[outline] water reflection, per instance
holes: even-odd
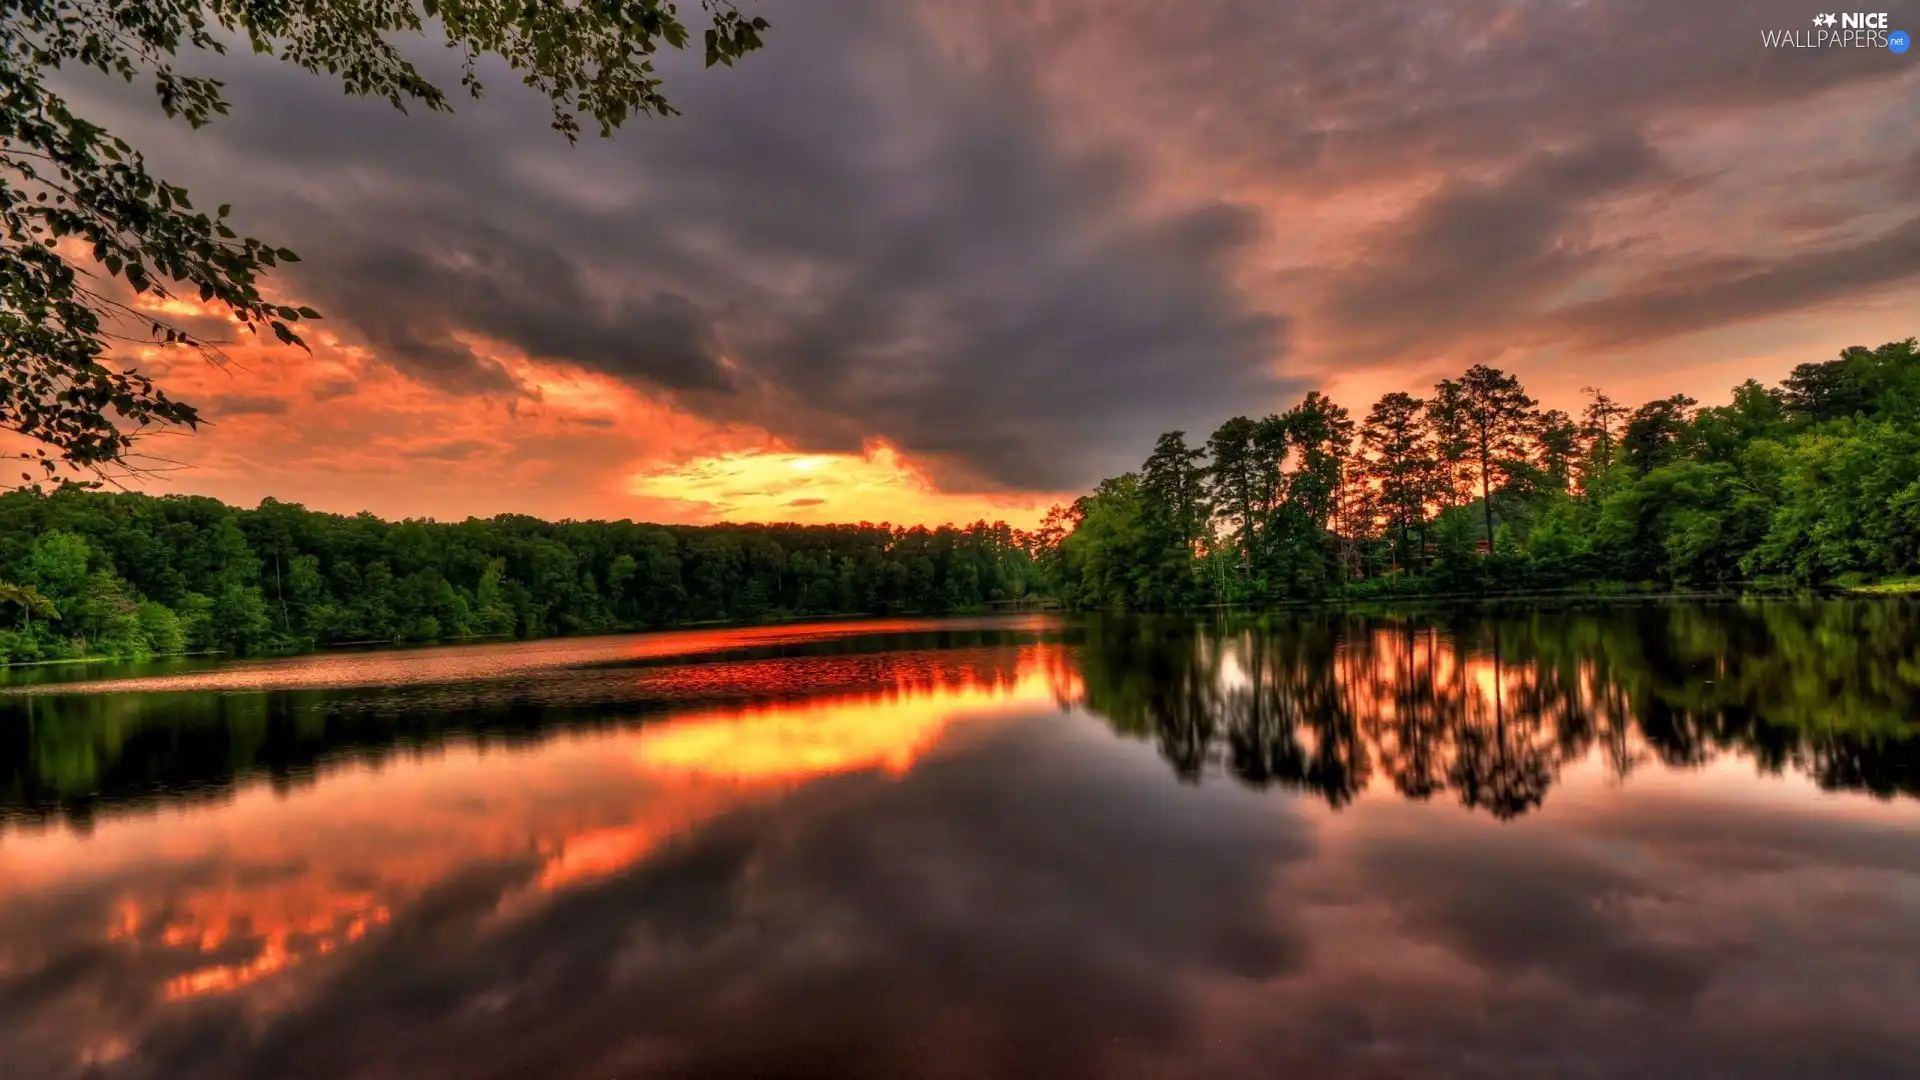
[[[985,675],[960,668],[960,651],[1059,644],[1058,666],[1077,683],[1061,700],[1083,705],[1125,734],[1151,740],[1182,781],[1224,773],[1251,787],[1311,791],[1342,807],[1373,787],[1416,799],[1447,797],[1504,819],[1541,807],[1564,765],[1598,755],[1623,780],[1648,761],[1687,769],[1732,753],[1768,773],[1807,772],[1825,789],[1920,794],[1920,604],[1895,600],[1616,605],[1497,614],[1306,615],[1209,621],[1111,618],[1066,623],[1037,618],[948,624],[902,621],[538,643],[506,649],[473,648],[275,661],[147,678],[44,685],[0,696],[0,819],[90,821],[96,809],[223,796],[249,777],[304,784],[322,764],[472,740],[482,746],[532,744],[558,730],[610,728],[716,703],[811,701],[786,728],[791,738],[863,708],[905,722],[894,704],[828,701],[899,681],[902,652],[938,655],[953,686]],[[715,730],[701,753],[735,771],[757,770],[757,755],[805,752],[797,746],[764,748],[753,730]],[[460,678],[435,682],[409,666]]]
[[[1908,1076],[1920,1050],[1909,1003],[1920,990],[1920,804],[1912,801],[1917,608],[1899,603],[1678,606],[1434,615],[833,626],[777,638],[720,634],[508,650],[446,684],[372,675],[395,659],[280,661],[253,683],[0,695],[0,1058],[7,1078],[631,1077]]]
[[[1003,658],[986,652],[1058,639],[1058,627],[1041,619],[885,620],[376,653],[328,655],[246,663],[160,675],[32,684],[0,694],[0,830],[12,822],[61,820],[86,828],[97,812],[228,797],[237,785],[262,778],[283,789],[312,782],[316,771],[336,763],[436,751],[449,745],[532,746],[560,731],[610,730],[704,707],[868,694],[914,680],[954,687],[997,680]],[[451,677],[428,678],[412,666]]]
[[[1618,605],[1569,610],[1393,616],[1325,615],[1214,621],[1107,619],[1088,625],[1080,657],[1088,707],[1131,735],[1151,740],[1182,781],[1222,772],[1253,788],[1283,787],[1315,792],[1337,807],[1382,784],[1419,801],[1449,793],[1465,806],[1510,819],[1541,806],[1564,766],[1598,756],[1620,780],[1651,759],[1673,767],[1703,767],[1724,753],[1750,758],[1762,772],[1801,771],[1829,790],[1865,790],[1884,797],[1920,792],[1920,606],[1904,603],[1772,602]]]
[[[718,664],[643,683],[649,695],[697,686],[681,699],[742,698],[738,706],[681,708],[652,721],[540,744],[538,753],[497,753],[482,742],[360,743],[360,757],[313,755],[327,766],[297,788],[224,790],[221,802],[115,819],[108,829],[17,831],[0,850],[0,1048],[7,1020],[22,1015],[62,1043],[78,1040],[78,1061],[111,1065],[171,1018],[167,1006],[249,990],[247,1015],[271,1015],[311,989],[299,976],[326,962],[330,978],[356,946],[397,924],[412,931],[500,933],[517,920],[542,918],[560,894],[625,874],[703,823],[840,773],[901,776],[960,723],[986,724],[1011,709],[1049,707],[1072,688],[1055,645],[889,652],[856,659],[857,671],[840,670],[843,658],[778,659]],[[353,737],[363,729],[333,730],[327,701],[295,697],[148,699],[60,699],[85,708],[57,719],[94,722],[94,742],[127,752],[138,740],[114,742],[116,718],[152,727],[182,720],[189,705],[212,710],[198,725],[223,733],[239,760],[275,760],[275,736]],[[475,733],[522,721],[527,731],[575,730],[573,713],[515,697],[500,715],[457,721]],[[462,931],[442,922],[455,895],[477,886],[490,893],[485,912],[466,911]],[[858,683],[862,690],[790,699],[766,696],[804,678],[823,686]],[[135,772],[203,756],[209,744],[175,743],[175,756],[151,758]],[[202,765],[199,776],[245,775]]]

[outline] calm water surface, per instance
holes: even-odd
[[[169,1078],[1078,1077],[1920,1077],[1920,604],[1884,601],[1681,604],[1206,621],[1013,619],[845,623],[129,669],[14,673],[0,688],[0,1076]]]

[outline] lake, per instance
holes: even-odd
[[[6,1077],[223,1078],[1029,1077],[1920,1077],[1920,603],[1895,598],[1536,606],[1191,619],[1053,617],[845,622],[239,661],[13,671],[0,686],[0,1073]]]

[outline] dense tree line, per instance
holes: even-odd
[[[666,526],[626,522],[546,522],[518,515],[444,523],[327,515],[270,499],[249,511],[206,498],[107,493],[67,486],[49,493],[32,487],[0,495],[0,662],[88,656],[138,657],[202,650],[245,652],[352,642],[432,641],[488,636],[539,636],[801,615],[955,612],[1028,595],[1039,583],[1031,536],[1001,523],[912,529],[869,524]]]
[[[1708,587],[1737,582],[1845,583],[1898,577],[1920,571],[1920,360],[1912,338],[1873,349],[1851,347],[1831,362],[1802,364],[1777,388],[1745,381],[1726,404],[1706,408],[1680,394],[1629,408],[1591,388],[1581,416],[1539,408],[1515,376],[1482,365],[1436,385],[1427,397],[1389,392],[1359,418],[1316,391],[1279,416],[1231,418],[1197,446],[1181,431],[1164,434],[1143,466],[1052,512],[1041,532],[1049,586],[1072,607],[1165,610],[1210,604],[1631,583],[1656,587]]]

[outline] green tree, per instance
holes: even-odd
[[[1670,398],[1649,402],[1635,411],[1627,424],[1621,439],[1621,450],[1624,462],[1637,473],[1644,474],[1672,460],[1684,451],[1683,443],[1689,433],[1690,409],[1698,402],[1684,395],[1675,395]]]
[[[1378,485],[1379,503],[1396,537],[1396,555],[1402,566],[1417,567],[1420,555],[1414,543],[1415,531],[1424,531],[1427,504],[1432,492],[1431,437],[1423,416],[1424,402],[1407,393],[1396,392],[1383,396],[1371,409],[1361,430],[1361,439],[1368,453],[1367,476]]]
[[[0,603],[15,607],[23,624],[30,629],[33,619],[36,615],[43,619],[59,619],[60,615],[56,605],[47,597],[31,586],[17,585],[0,581]]]
[[[30,585],[35,586],[60,609],[65,610],[76,606],[84,597],[92,548],[84,537],[55,528],[34,540],[21,573],[23,580]]]
[[[1427,400],[1424,415],[1428,426],[1429,438],[1438,463],[1436,492],[1442,508],[1458,505],[1462,502],[1463,475],[1471,446],[1471,442],[1462,383],[1448,379],[1435,384],[1433,396]]]
[[[1561,410],[1553,409],[1536,414],[1534,438],[1538,448],[1539,468],[1562,490],[1571,486],[1575,467],[1580,454],[1580,430],[1569,414]]]
[[[1493,492],[1496,477],[1511,478],[1517,466],[1526,462],[1529,418],[1536,402],[1526,395],[1517,377],[1484,365],[1474,365],[1460,380],[1460,397],[1470,449],[1480,483],[1486,532],[1491,552],[1495,538]]]
[[[1205,492],[1205,470],[1199,465],[1204,453],[1187,445],[1184,432],[1176,431],[1163,434],[1139,473],[1140,523],[1144,531],[1139,593],[1148,606],[1158,609],[1176,609],[1192,603],[1196,596],[1195,557],[1212,513]]]
[[[210,613],[214,640],[220,648],[245,654],[254,651],[268,643],[271,631],[268,605],[259,588],[229,581],[212,600]]]
[[[1347,410],[1318,391],[1311,391],[1303,400],[1283,416],[1290,444],[1296,452],[1293,468],[1287,479],[1286,500],[1308,520],[1321,528],[1332,527],[1345,465],[1351,454],[1354,425]]]
[[[1129,473],[1102,481],[1091,494],[1079,498],[1061,517],[1066,530],[1051,566],[1056,593],[1070,606],[1080,608],[1123,608],[1140,604],[1134,581],[1137,568],[1142,565],[1145,542],[1141,518],[1141,499],[1138,474]]]
[[[1858,378],[1852,362],[1854,355],[1844,354],[1840,359],[1819,363],[1804,363],[1796,366],[1784,381],[1784,402],[1787,410],[1800,419],[1816,423],[1855,415],[1868,406],[1868,393]]]
[[[1581,435],[1588,441],[1593,459],[1599,472],[1603,472],[1613,464],[1618,428],[1629,410],[1595,387],[1585,387],[1582,392],[1590,399],[1583,411]]]
[[[1236,416],[1221,424],[1207,440],[1206,452],[1211,461],[1207,474],[1212,506],[1233,523],[1235,541],[1243,572],[1250,571],[1255,553],[1257,520],[1268,510],[1260,494],[1265,476],[1277,471],[1277,463],[1262,462],[1255,440],[1258,425],[1247,417]]]
[[[140,630],[150,652],[156,655],[176,655],[186,650],[186,636],[185,629],[177,615],[164,605],[150,600],[139,603],[136,614]]]

